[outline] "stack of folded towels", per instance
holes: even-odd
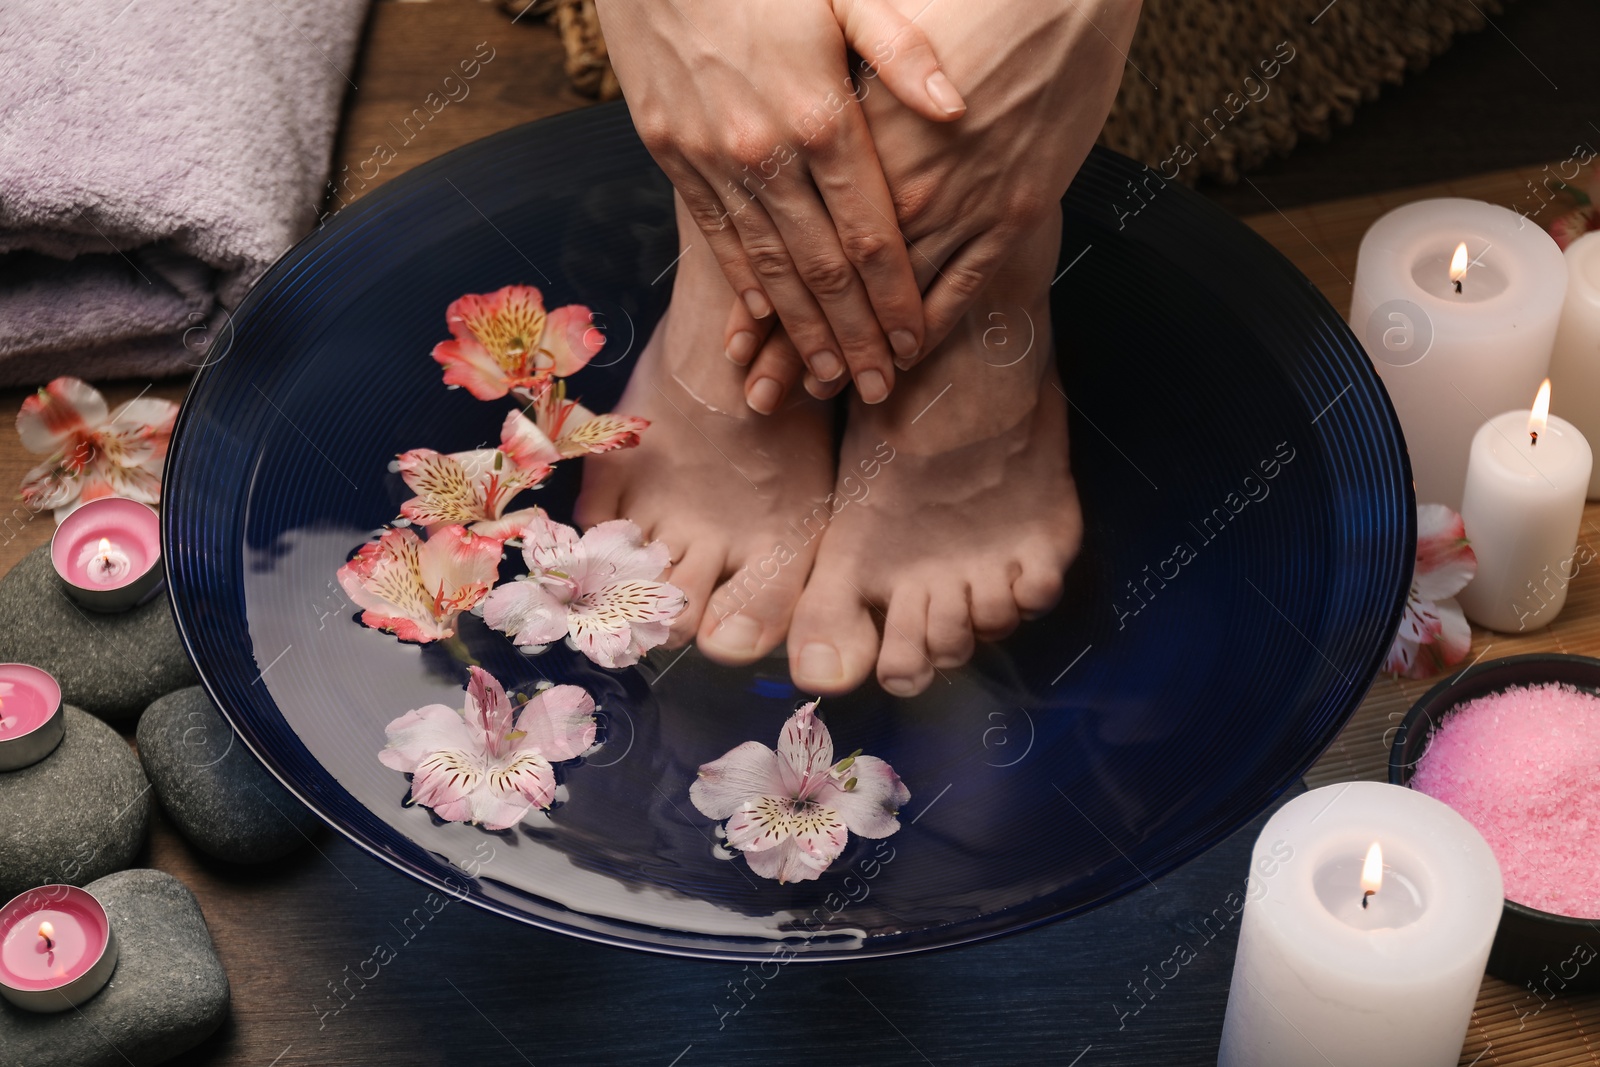
[[[0,112],[0,385],[36,384],[65,373],[85,378],[160,377],[202,366],[226,333],[227,313],[271,263],[318,222],[342,99],[355,91],[353,60],[368,0],[5,0],[0,32],[9,98]]]

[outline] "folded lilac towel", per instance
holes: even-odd
[[[0,22],[0,48],[8,96],[0,111],[0,385],[36,384],[65,373],[88,379],[182,373],[204,363],[212,341],[225,332],[226,313],[270,264],[317,222],[344,92],[352,88],[352,60],[368,0],[6,0]]]

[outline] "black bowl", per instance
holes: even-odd
[[[1600,991],[1600,963],[1592,946],[1600,943],[1600,919],[1585,919],[1542,911],[1507,899],[1487,966],[1488,972],[1507,981],[1529,985],[1543,1000],[1557,994]],[[1401,724],[1390,751],[1389,780],[1393,784],[1406,786],[1439,725],[1451,710],[1473,699],[1520,685],[1560,682],[1600,695],[1600,659],[1573,655],[1540,653],[1490,660],[1471,667],[1436,685],[1412,706]]]

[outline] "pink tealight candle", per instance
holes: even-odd
[[[1600,919],[1600,855],[1594,850],[1594,828],[1600,824],[1600,793],[1594,785],[1595,768],[1600,765],[1600,697],[1564,684],[1516,686],[1466,702],[1449,712],[1433,735],[1409,785],[1445,803],[1469,820],[1485,838],[1502,867],[1506,898],[1531,908],[1575,918]]]
[[[125,611],[137,604],[161,582],[164,572],[161,564],[159,518],[156,512],[141,502],[119,497],[108,497],[89,501],[74,511],[58,526],[51,544],[51,560],[73,600],[85,608],[106,613]]]
[[[0,771],[13,771],[40,761],[54,751],[64,736],[64,715],[59,684],[48,672],[26,664],[0,664]]]
[[[100,990],[110,978],[118,959],[117,944],[105,909],[93,895],[80,888],[67,885],[49,885],[23,892],[0,909],[0,995],[18,1007],[35,1012],[59,1012],[82,1003]]]

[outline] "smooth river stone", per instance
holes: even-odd
[[[105,907],[118,941],[119,959],[111,980],[99,993],[76,1008],[53,1014],[29,1013],[0,1000],[0,1063],[44,1067],[141,1067],[162,1063],[198,1045],[218,1029],[228,1013],[230,995],[228,982],[196,898],[179,880],[162,871],[139,869],[112,874],[86,886]]]
[[[95,717],[69,705],[65,709],[65,737],[46,759],[20,770],[0,772],[0,903],[26,890],[43,884],[64,883],[80,885],[131,865],[146,837],[152,801],[149,784],[129,745],[114,729]]]
[[[156,698],[199,681],[179,639],[164,592],[142,606],[123,613],[105,614],[89,611],[70,600],[51,563],[48,545],[30,552],[0,580],[0,662],[25,662],[49,671],[60,683],[65,701],[113,722],[133,719]]]
[[[166,695],[151,704],[139,721],[137,736],[140,758],[164,809],[182,834],[197,847],[217,858],[239,863],[263,863],[282,857],[305,843],[320,821],[305,806],[272,777],[240,741],[201,687],[196,686]]]

